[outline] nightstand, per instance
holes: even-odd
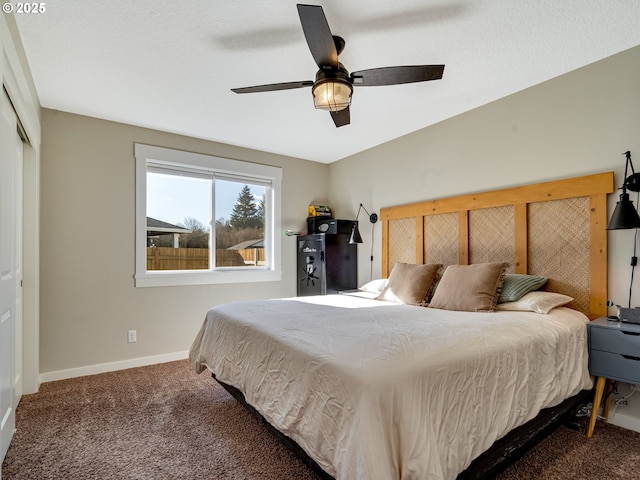
[[[640,325],[607,320],[607,318],[600,318],[588,323],[589,372],[597,378],[595,393],[589,426],[587,433],[589,439],[593,434],[599,406],[606,386],[607,395],[603,411],[603,416],[606,423],[608,418],[610,399],[609,391],[613,381],[620,381],[632,384],[640,384]]]

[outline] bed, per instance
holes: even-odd
[[[381,291],[383,300],[349,295],[337,295],[229,303],[211,308],[191,348],[190,358],[198,373],[208,369],[238,399],[245,402],[303,454],[326,478],[349,479],[439,479],[476,478],[495,473],[510,451],[528,447],[530,439],[549,428],[542,411],[557,419],[583,400],[593,384],[587,370],[586,322],[606,313],[606,195],[613,191],[613,174],[607,173],[380,210],[383,233],[382,270],[390,285],[398,286],[400,266],[423,272],[431,304],[445,308],[427,307],[389,297],[389,288]],[[491,312],[459,311],[445,291],[479,269],[491,269],[491,282],[499,280],[494,301],[498,301],[504,275],[546,277],[544,297],[561,295],[566,299],[541,314],[521,307]],[[425,286],[410,298],[428,298]],[[480,300],[486,302],[491,293],[481,291]]]

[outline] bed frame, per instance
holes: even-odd
[[[381,209],[382,231],[382,275],[387,278],[395,262],[458,264],[505,261],[510,263],[512,272],[549,276],[548,290],[566,294],[575,299],[569,306],[584,313],[591,319],[607,315],[607,194],[614,192],[613,171],[599,174],[430,201]],[[584,390],[557,406],[542,410],[536,418],[510,432],[472,462],[470,466],[458,476],[458,480],[490,480],[517,460],[562,423],[576,426],[572,421],[580,408],[594,397],[591,390]],[[251,406],[247,404],[239,389],[218,381],[236,399],[265,424],[268,429],[322,478],[328,480],[333,479],[292,440],[273,427]]]
[[[593,398],[593,390],[585,390],[566,400],[560,405],[542,410],[534,419],[510,432],[505,436],[494,443],[491,447],[472,462],[469,467],[458,475],[457,480],[490,480],[516,461],[559,426],[563,424],[573,428],[579,428],[574,421],[575,416],[582,406]],[[245,408],[266,427],[268,431],[272,434],[312,470],[321,480],[336,480],[327,473],[293,440],[272,426],[254,407],[247,403],[243,394],[240,390],[219,380],[212,374],[213,378],[224,388]]]

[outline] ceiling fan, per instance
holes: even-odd
[[[354,86],[378,86],[420,82],[441,79],[443,75],[444,65],[427,65],[395,66],[369,69],[349,73],[338,60],[338,56],[345,47],[344,39],[332,34],[321,6],[298,4],[297,8],[305,37],[312,55],[319,68],[314,81],[296,81],[231,89],[237,94],[252,93],[312,87],[315,108],[329,110],[337,128],[350,123],[350,104]]]

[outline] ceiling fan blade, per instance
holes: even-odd
[[[302,27],[308,46],[315,61],[319,67],[328,66],[334,68],[338,68],[338,54],[334,40],[329,26],[321,6],[297,4],[297,7]]]
[[[348,107],[340,111],[331,111],[330,113],[334,122],[336,127],[339,127],[350,124],[350,111]]]
[[[239,94],[246,93],[250,93],[265,92],[281,90],[294,89],[312,86],[314,82],[312,81],[299,81],[295,82],[288,82],[247,87],[237,88],[230,89],[234,92]]]
[[[351,79],[354,86],[377,86],[390,85],[437,80],[442,78],[445,65],[418,65],[416,66],[398,66],[369,69],[351,73]]]

